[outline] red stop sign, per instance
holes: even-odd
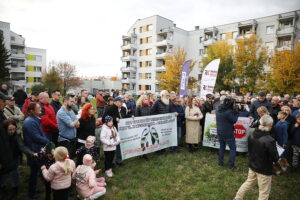
[[[240,125],[236,125],[238,124],[234,125],[234,130],[235,138],[239,138],[240,139],[244,137],[245,135],[246,137],[246,130],[244,126]]]

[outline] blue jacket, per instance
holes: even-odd
[[[23,130],[24,144],[32,151],[36,153],[40,152],[41,148],[45,146],[48,142],[50,142],[46,136],[45,133],[43,133],[41,126],[41,119],[33,115],[31,115],[25,119],[23,123]]]
[[[237,121],[238,119],[239,113],[234,111],[231,109],[225,109],[220,106],[218,106],[216,110],[216,118],[217,130],[217,134],[224,139],[227,139],[234,138],[234,125]]]
[[[135,101],[132,99],[131,99],[127,101],[126,104],[128,110],[130,110],[127,115],[130,117],[135,114],[136,106]]]
[[[300,109],[297,110],[293,112],[292,111],[292,115],[295,119],[296,117],[300,112]]]
[[[172,104],[171,107],[171,112],[176,112],[178,113],[177,120],[177,127],[182,127],[183,123],[185,119],[185,112],[183,106],[179,105],[180,106],[176,106]]]
[[[76,120],[77,120],[77,118],[73,110],[68,111],[62,106],[57,113],[57,118],[59,133],[58,142],[75,139],[76,137],[77,130],[76,129],[74,126],[73,121]]]
[[[282,146],[287,144],[288,138],[288,131],[289,123],[286,121],[278,121],[275,126],[275,130],[276,134],[275,136],[276,140],[278,143],[278,144]]]

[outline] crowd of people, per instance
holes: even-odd
[[[79,95],[68,94],[62,98],[59,90],[51,91],[51,100],[48,92],[34,92],[28,97],[21,87],[12,95],[8,95],[8,88],[6,84],[2,84],[0,90],[0,196],[5,194],[5,185],[9,176],[12,181],[13,195],[17,195],[20,181],[18,167],[23,160],[22,154],[27,155],[27,163],[30,168],[30,176],[28,182],[28,197],[32,199],[41,199],[36,188],[38,176],[42,175],[45,188],[45,199],[67,199],[73,192],[72,179],[75,180],[78,198],[85,199],[94,199],[106,193],[106,183],[104,177],[97,178],[100,158],[100,146],[102,147],[104,156],[104,175],[109,178],[113,177],[113,166],[123,166],[120,144],[120,136],[118,132],[118,123],[122,118],[126,118],[171,113],[175,113],[177,120],[177,133],[178,146],[171,147],[169,151],[176,153],[186,145],[191,153],[199,150],[203,137],[205,118],[207,113],[216,113],[217,131],[220,146],[218,155],[218,165],[226,166],[224,159],[225,148],[227,144],[230,148],[228,168],[233,171],[239,170],[235,164],[236,148],[234,133],[234,125],[240,117],[249,117],[251,121],[251,127],[255,129],[254,133],[250,135],[248,143],[249,165],[249,171],[248,178],[238,191],[235,198],[237,200],[241,199],[253,183],[258,179],[259,189],[259,199],[268,199],[271,187],[272,167],[279,159],[285,159],[291,162],[294,169],[299,168],[300,136],[300,94],[292,99],[287,93],[282,97],[261,92],[254,96],[248,94],[241,96],[225,91],[213,94],[209,94],[204,98],[186,96],[180,97],[174,92],[162,91],[158,94],[148,93],[142,93],[136,97],[122,91],[99,91],[95,96],[95,107],[90,101],[88,91],[83,89]],[[284,154],[278,154],[276,144],[285,149]],[[162,154],[167,150],[160,150],[156,154]],[[150,160],[145,154],[142,159]],[[96,133],[100,129],[100,134]]]

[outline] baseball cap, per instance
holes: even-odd
[[[123,99],[122,98],[118,96],[119,97],[115,97],[113,101],[116,102],[118,101],[123,102]]]

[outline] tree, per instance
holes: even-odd
[[[271,70],[267,75],[267,89],[274,92],[278,94],[292,94],[300,92],[300,45],[299,42],[294,50],[288,50],[276,51],[274,55],[271,60],[270,65]]]
[[[233,73],[234,66],[233,64],[232,49],[233,47],[227,42],[223,40],[219,40],[218,42],[212,45],[210,45],[206,51],[207,57],[203,57],[202,60],[203,64],[203,68],[213,60],[219,58],[221,59],[218,71],[218,74],[215,87],[214,89],[215,91],[226,90],[230,90],[233,88],[234,84],[234,79],[235,77]]]
[[[64,93],[66,93],[69,89],[79,87],[83,84],[79,77],[77,77],[77,73],[76,68],[75,66],[70,64],[66,62],[62,63],[60,63],[56,64],[56,67],[55,67],[60,76],[61,76],[63,84]]]
[[[186,60],[186,53],[183,48],[177,48],[172,54],[168,55],[164,58],[166,71],[159,74],[158,80],[159,88],[163,90],[174,91],[179,93],[179,91],[180,79],[182,70],[182,66]],[[188,87],[190,89],[197,87],[197,79],[190,77],[189,76]],[[190,68],[190,72],[191,72],[195,64],[194,60],[193,62],[192,60]]]
[[[10,54],[8,50],[5,47],[3,33],[4,32],[0,31],[0,73],[0,80],[5,82],[9,80],[10,75],[8,66],[10,65]]]
[[[34,85],[31,89],[32,92],[36,92],[40,93],[45,91],[46,89],[45,85],[41,84],[38,84]]]
[[[43,71],[41,81],[42,84],[49,89],[49,92],[51,92],[55,90],[61,90],[63,83],[62,79],[59,74],[56,68],[52,66],[47,72],[47,70]]]
[[[266,48],[262,45],[262,41],[257,35],[253,34],[249,37],[245,37],[236,40],[236,51],[234,55],[234,65],[235,67],[233,72],[237,79],[236,85],[240,89],[239,93],[240,92],[244,94],[247,92],[256,92],[258,80],[262,80],[264,77],[263,70],[264,72],[264,66],[267,60],[267,52]]]

